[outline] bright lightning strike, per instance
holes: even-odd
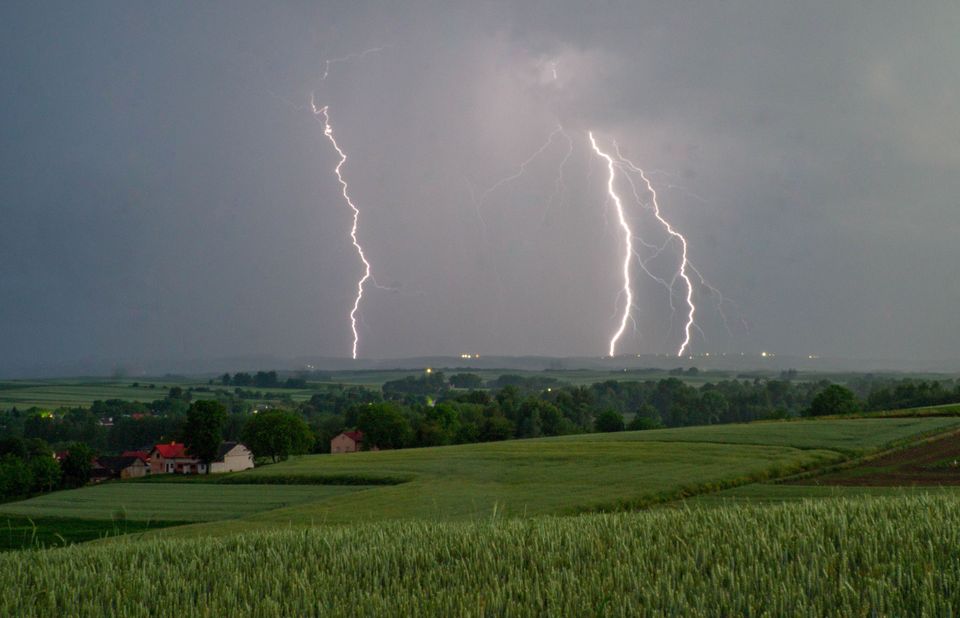
[[[684,328],[684,339],[676,355],[682,356],[691,343],[691,332],[695,325],[695,317],[696,307],[693,300],[693,286],[687,270],[691,268],[688,256],[688,240],[674,228],[662,215],[657,199],[657,194],[644,171],[621,154],[615,145],[618,158],[623,166],[630,171],[638,173],[645,184],[651,198],[651,205],[655,217],[664,227],[668,234],[679,242],[681,247],[681,264],[677,275],[686,283],[686,303],[688,307],[687,319]]]
[[[633,295],[630,271],[630,266],[633,256],[633,234],[625,215],[621,199],[615,190],[616,170],[616,165],[613,158],[608,154],[600,150],[593,135],[591,130],[588,135],[591,146],[598,156],[606,160],[608,171],[607,191],[615,205],[620,225],[624,232],[625,246],[623,266],[623,286],[622,293],[627,297],[619,328],[612,337],[609,343],[609,356],[615,357],[616,345],[626,328],[633,306]]]
[[[334,149],[341,158],[335,167],[334,172],[342,188],[342,196],[353,213],[353,221],[350,236],[353,244],[364,266],[364,274],[357,282],[357,294],[350,314],[351,328],[353,336],[352,349],[352,358],[356,360],[359,337],[357,326],[357,314],[363,295],[365,282],[371,278],[371,266],[365,255],[362,247],[358,241],[357,231],[360,211],[350,198],[348,191],[348,185],[343,176],[341,170],[343,165],[347,160],[347,156],[340,147],[334,137],[327,106],[317,107],[313,95],[311,95],[311,110],[315,116],[323,116],[324,135],[329,139]]]

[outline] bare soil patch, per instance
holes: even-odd
[[[955,433],[948,436],[880,457],[851,468],[828,473],[820,476],[799,480],[795,484],[812,485],[881,486],[902,486],[929,485],[933,486],[960,485],[960,433]]]

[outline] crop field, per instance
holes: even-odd
[[[0,504],[0,514],[34,517],[67,517],[77,519],[124,520],[137,521],[168,520],[186,522],[222,520],[309,502],[321,504],[325,501],[363,490],[363,487],[303,485],[282,486],[278,485],[218,485],[191,483],[145,483],[116,482],[70,490],[54,492],[23,501]]]
[[[783,476],[847,459],[851,452],[863,452],[915,436],[960,425],[957,419],[878,419],[874,420],[762,423],[734,426],[726,444],[707,428],[597,434],[446,447],[338,455],[307,456],[231,476],[231,480],[289,481],[297,476],[322,482],[341,476],[352,478],[406,478],[406,484],[374,487],[331,500],[260,512],[240,519],[159,531],[161,535],[199,536],[253,530],[279,525],[336,524],[399,519],[456,520],[482,519],[495,513],[501,516],[561,515],[593,511],[634,509],[669,500]],[[808,447],[819,440],[824,448]]]
[[[122,399],[131,401],[148,402],[165,397],[168,388],[177,384],[154,381],[134,387],[132,381],[128,382],[108,380],[51,380],[33,381],[0,381],[0,409],[16,407],[23,409],[35,406],[50,409],[63,406],[69,407],[88,406],[95,400]],[[154,384],[154,388],[150,388],[148,384]]]
[[[62,546],[121,535],[136,533],[169,526],[182,525],[184,521],[165,521],[99,520],[52,517],[34,518],[23,516],[0,515],[0,552],[28,548],[45,548]]]
[[[915,437],[960,427],[958,418],[886,418],[876,419],[777,422],[571,436],[444,447],[334,455],[305,456],[242,473],[190,482],[113,482],[0,505],[0,513],[19,516],[141,521],[186,521],[198,524],[160,530],[151,534],[197,536],[255,530],[284,525],[338,524],[406,519],[448,521],[481,519],[492,516],[517,517],[635,509],[665,501],[746,485],[828,465]]]
[[[221,388],[216,378],[213,385],[208,384],[209,377],[165,377],[161,378],[90,378],[23,380],[0,380],[0,410],[15,407],[22,409],[33,407],[48,408],[90,406],[95,400],[120,399],[147,403],[163,397],[171,386]],[[608,380],[646,381],[674,377],[696,386],[707,382],[734,378],[737,373],[724,371],[704,371],[695,375],[685,374],[672,376],[668,371],[653,369],[629,370],[554,370],[532,371],[528,370],[441,368],[448,376],[458,373],[474,373],[486,381],[495,379],[505,374],[555,379],[561,382],[577,385],[587,385]],[[420,375],[420,370],[347,370],[320,372],[310,377],[307,389],[244,387],[259,392],[288,395],[295,401],[307,401],[317,388],[333,385],[351,385],[379,389],[384,382]]]
[[[180,615],[332,616],[361,615],[525,616],[560,615],[697,615],[954,616],[960,606],[959,499],[943,496],[916,496],[880,499],[863,498],[775,505],[747,505],[558,518],[502,519],[494,516],[478,522],[398,522],[266,531],[223,538],[114,540],[94,545],[0,555],[0,614],[21,616]]]
[[[220,388],[219,385],[208,386],[207,380],[165,379],[150,378],[146,381],[105,379],[14,380],[0,381],[0,409],[38,407],[48,409],[60,407],[88,407],[96,400],[119,399],[147,403],[165,397],[171,387],[201,387]],[[294,389],[249,387],[249,389],[266,393],[288,395],[295,401],[307,401],[314,391],[309,389]],[[222,387],[232,391],[234,387]]]
[[[779,503],[866,497],[892,497],[903,498],[915,496],[940,496],[951,497],[960,500],[960,486],[913,485],[909,486],[873,486],[823,485],[766,482],[744,485],[712,493],[694,496],[684,500],[663,505],[666,508],[688,508],[712,506],[727,506],[733,504],[775,504]]]
[[[960,426],[960,419],[949,417],[909,417],[871,418],[854,419],[810,419],[701,426],[638,432],[599,434],[585,434],[569,437],[570,440],[592,440],[723,443],[728,444],[785,446],[800,449],[829,449],[851,454],[860,454],[926,434],[936,434]]]

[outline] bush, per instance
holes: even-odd
[[[595,420],[595,429],[599,432],[616,432],[623,431],[625,427],[624,418],[621,414],[612,410],[608,410],[599,414]]]

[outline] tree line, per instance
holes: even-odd
[[[243,441],[260,458],[274,462],[292,454],[329,452],[331,439],[344,430],[358,429],[366,434],[366,445],[391,448],[456,444],[600,431],[604,432],[739,422],[934,405],[960,402],[960,384],[955,380],[923,380],[857,376],[842,385],[825,380],[798,380],[795,372],[785,372],[778,378],[728,379],[694,385],[680,378],[694,375],[684,369],[658,380],[610,380],[582,386],[569,384],[551,376],[505,374],[486,382],[475,374],[432,371],[385,382],[379,390],[347,385],[315,385],[310,400],[297,403],[288,397],[270,402],[268,409],[255,409],[239,386],[232,391],[208,386],[170,388],[163,397],[147,404],[116,399],[96,402],[90,407],[61,408],[53,411],[13,409],[0,413],[0,437],[28,440],[32,447],[10,450],[19,461],[10,460],[8,479],[21,489],[29,484],[23,470],[35,464],[44,448],[69,449],[80,443],[94,452],[106,453],[145,449],[156,443],[185,438],[184,428],[201,402],[215,402],[217,440]],[[281,383],[275,372],[256,372],[250,379],[263,375],[262,384]],[[48,479],[39,473],[39,485],[48,486]]]

